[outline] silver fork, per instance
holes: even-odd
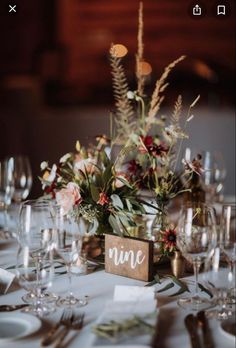
[[[61,325],[63,325],[66,327],[70,325],[71,319],[73,314],[71,310],[65,309],[62,314],[61,318],[60,319],[49,331],[44,337],[41,342],[41,346],[44,347],[50,345],[54,340],[55,333],[57,332]]]
[[[77,315],[73,315],[69,326],[65,327],[65,328],[61,333],[57,339],[57,341],[54,346],[54,348],[60,348],[65,338],[71,329],[76,330],[81,330],[83,326],[84,316],[85,314],[84,313]]]

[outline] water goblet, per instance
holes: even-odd
[[[16,272],[16,276],[18,280],[19,285],[23,287],[26,290],[35,294],[33,304],[24,308],[24,312],[32,313],[40,317],[50,314],[52,311],[52,307],[48,306],[42,299],[41,293],[46,289],[52,285],[53,278],[54,274],[54,266],[52,254],[52,251],[43,249],[39,249],[36,251],[32,252],[28,246],[24,245],[19,247],[17,255]]]
[[[189,203],[182,208],[182,210],[177,228],[177,247],[188,261],[193,264],[195,279],[195,292],[193,296],[187,298],[183,298],[178,301],[178,304],[183,308],[193,310],[200,310],[208,308],[212,305],[211,301],[199,294],[198,283],[198,277],[200,268],[203,263],[209,249],[216,243],[217,237],[216,231],[215,212],[210,206],[200,203]]]
[[[66,266],[69,284],[68,295],[64,298],[59,299],[57,303],[62,306],[83,306],[87,304],[87,300],[75,297],[72,290],[72,277],[75,275],[80,275],[82,266],[81,261],[82,252],[81,254],[82,244],[82,235],[79,230],[78,224],[75,222],[74,218],[65,213],[61,207],[57,207],[55,219],[56,219],[57,237],[57,241],[56,250],[57,254],[61,257],[64,262]]]

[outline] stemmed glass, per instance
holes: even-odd
[[[10,158],[10,160],[5,160],[0,162],[0,210],[3,211],[3,216],[2,227],[4,234],[8,233],[9,222],[8,219],[8,209],[11,203],[14,192],[14,188],[13,169],[13,162]]]
[[[39,265],[40,257],[42,250],[53,251],[55,246],[55,234],[52,203],[47,200],[28,200],[21,204],[19,215],[19,233],[18,240],[19,244],[23,247],[27,246],[30,250],[31,256],[35,261],[36,265]],[[40,293],[31,292],[27,294],[22,298],[24,302],[30,303],[34,301],[35,297],[39,297],[46,302],[54,301],[59,298],[54,294],[45,291]]]
[[[226,176],[226,172],[224,160],[222,154],[219,152],[215,152],[205,151],[201,153],[202,159],[203,168],[202,179],[203,187],[209,196],[209,201],[220,199],[222,195],[223,197],[224,181]]]
[[[232,315],[232,310],[227,308],[228,305],[230,289],[235,285],[235,275],[232,269],[227,261],[227,256],[222,249],[219,242],[215,247],[211,249],[206,258],[204,264],[204,272],[202,278],[203,283],[206,288],[214,295],[213,300],[218,307],[216,309],[208,311],[207,316],[216,318],[220,320],[225,319]]]
[[[57,304],[63,306],[83,306],[87,304],[87,300],[78,298],[74,296],[72,289],[72,275],[80,275],[81,261],[82,235],[80,232],[78,224],[75,222],[74,218],[70,216],[65,214],[64,209],[58,206],[56,209],[55,217],[57,233],[57,240],[56,251],[63,260],[66,266],[69,284],[68,295],[64,298],[58,300]]]
[[[195,292],[193,296],[188,298],[183,298],[178,301],[178,303],[181,307],[192,310],[200,310],[209,308],[212,304],[207,298],[200,296],[198,288],[198,278],[199,270],[206,257],[209,250],[217,241],[216,229],[215,214],[213,208],[201,203],[190,203],[185,206],[182,209],[178,225],[177,236],[177,246],[187,260],[193,264],[195,279]]]
[[[19,203],[27,198],[30,192],[32,185],[32,172],[30,162],[28,157],[23,155],[16,155],[18,156],[11,157],[11,158],[13,162],[13,169],[14,187],[14,191],[13,198],[16,203]]]
[[[214,151],[213,152],[207,151],[198,150],[189,148],[185,148],[184,159],[189,162],[190,162],[194,159],[198,158],[198,160],[201,165],[201,170],[200,175],[197,175],[196,177],[201,185],[202,189],[206,192],[206,198],[208,202],[217,201],[222,201],[224,188],[224,182],[226,175],[226,171],[225,164],[223,156],[220,152]]]
[[[230,204],[224,204],[222,208],[221,225],[221,235],[220,242],[225,254],[226,254],[230,264],[231,269],[234,274],[236,273],[236,206],[235,202]],[[230,292],[230,298],[231,300],[235,305],[236,301],[236,284],[234,284]]]
[[[33,305],[29,306],[24,309],[25,312],[35,314],[40,317],[45,315],[51,313],[51,312],[42,300],[41,293],[50,286],[51,286],[54,274],[54,266],[52,254],[52,250],[48,249],[39,249],[33,253],[29,246],[24,245],[19,247],[17,255],[16,272],[16,276],[18,280],[20,286],[29,291],[36,294],[34,298]]]

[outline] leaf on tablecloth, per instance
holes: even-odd
[[[172,283],[169,283],[161,289],[160,289],[155,292],[160,293],[164,291],[168,290],[174,287],[175,285],[175,284],[171,282]]]
[[[199,289],[204,292],[208,294],[210,297],[211,299],[213,296],[213,294],[206,288],[200,283],[198,283]]]

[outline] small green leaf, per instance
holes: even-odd
[[[212,299],[213,295],[207,288],[206,288],[200,283],[198,283],[199,289],[204,292],[208,294]]]
[[[168,278],[169,278],[177,285],[182,289],[186,289],[184,290],[190,292],[187,285],[183,282],[179,280],[179,279],[172,275],[167,275],[163,277]]]
[[[93,184],[91,182],[90,186],[92,198],[96,203],[99,199],[99,191],[97,187]]]
[[[145,287],[149,287],[154,285],[158,283],[157,282],[154,278],[154,280],[146,284]]]
[[[161,284],[161,280],[159,274],[156,274],[154,277],[154,278],[156,281],[156,283]]]
[[[130,199],[125,199],[127,207],[130,212],[132,211],[132,206],[129,200]]]
[[[116,218],[112,215],[110,215],[108,219],[109,222],[111,226],[115,232],[116,233],[119,235],[123,235],[122,234],[119,224],[117,222]]]
[[[181,288],[175,293],[168,296],[171,297],[177,296],[187,291],[189,291],[184,288]]]
[[[170,289],[174,287],[174,283],[170,282],[172,283],[169,283],[161,289],[156,292],[159,293],[160,293]]]
[[[106,168],[103,174],[103,180],[105,186],[106,184],[110,179],[112,176],[112,166],[110,163]]]
[[[118,195],[114,194],[112,194],[111,197],[112,202],[114,207],[118,208],[123,209],[124,207],[123,203]]]

